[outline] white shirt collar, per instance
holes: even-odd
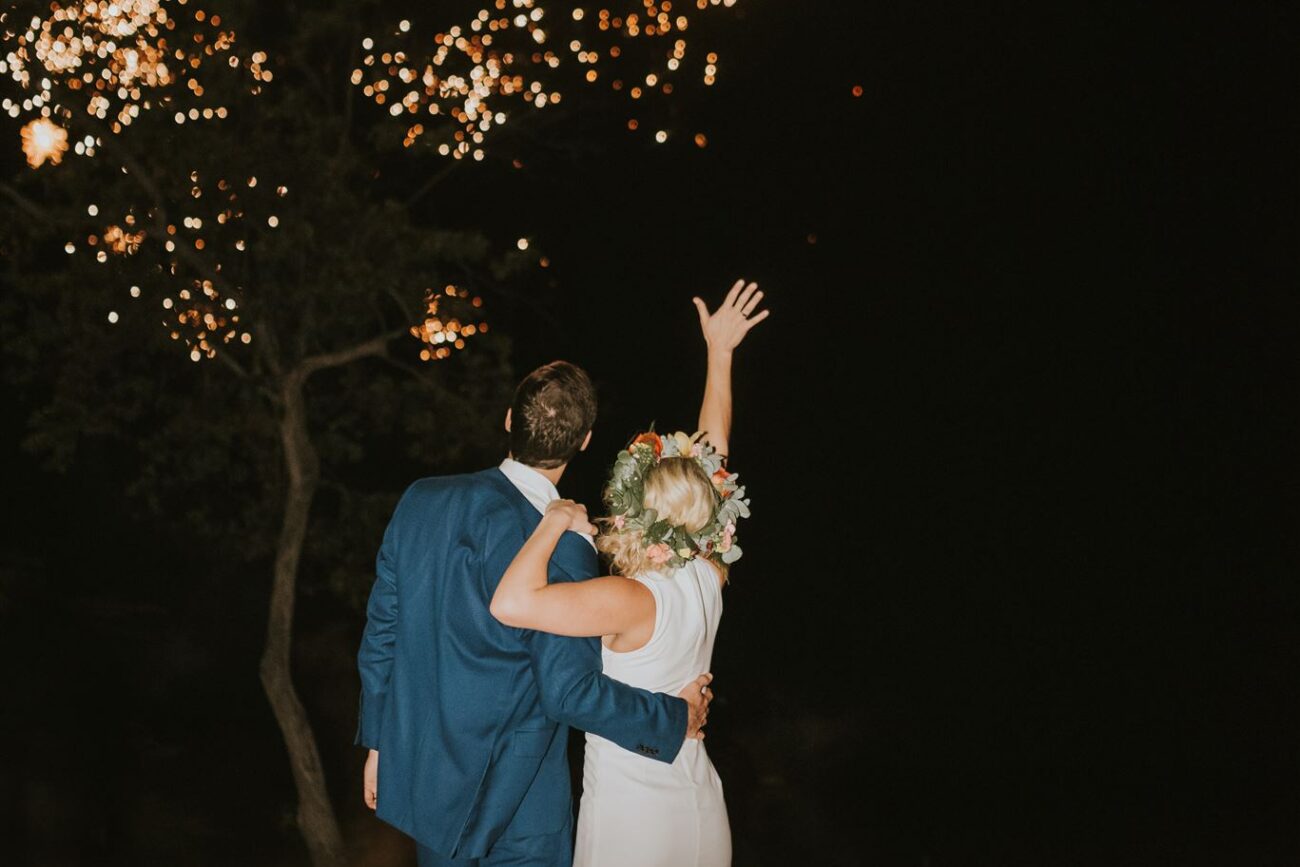
[[[511,458],[506,458],[499,466],[500,470],[517,490],[541,513],[545,514],[548,505],[559,498],[559,493],[554,484],[537,470]],[[581,534],[586,541],[594,546],[594,541],[591,536]]]
[[[540,512],[544,514],[549,504],[560,497],[558,491],[552,482],[535,469],[511,458],[506,458],[499,466],[500,470],[521,494]]]

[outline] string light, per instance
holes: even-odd
[[[20,131],[23,149],[28,165],[35,170],[48,161],[53,165],[58,165],[67,149],[67,131],[45,118],[39,118],[24,125]]]
[[[186,0],[87,0],[65,4],[51,3],[46,11],[17,26],[6,21],[12,13],[0,11],[0,72],[18,86],[19,95],[0,101],[0,109],[13,118],[32,117],[21,131],[24,152],[31,168],[58,164],[69,149],[82,156],[95,156],[104,135],[121,135],[145,110],[160,109],[177,124],[225,120],[229,110],[206,99],[206,77],[231,73],[253,96],[275,79],[264,50],[241,56],[234,51],[235,33],[221,25],[221,17],[187,5]],[[99,264],[136,255],[146,243],[154,242],[162,255],[159,270],[170,337],[186,344],[194,361],[215,357],[218,347],[235,340],[248,344],[252,337],[240,327],[237,296],[243,289],[225,283],[222,256],[246,250],[246,205],[269,205],[268,201],[243,202],[235,182],[220,179],[213,190],[192,170],[177,197],[163,183],[163,201],[136,208],[128,204],[120,218],[88,228],[83,249]],[[155,225],[157,207],[164,204],[181,219],[164,226]],[[94,131],[73,141],[70,132],[86,118]],[[92,219],[100,216],[100,206],[90,203],[85,212]],[[64,249],[75,256],[82,246],[69,239]],[[279,219],[261,210],[262,218],[274,229]],[[130,298],[141,298],[141,286],[130,286]],[[273,191],[282,198],[289,191],[282,185]],[[256,178],[247,179],[249,190],[257,186]]]
[[[254,80],[254,92],[272,75],[264,68],[265,54],[259,51],[246,61],[231,53],[236,35],[220,27],[220,17],[196,9],[191,16],[168,11],[175,4],[160,0],[88,0],[63,5],[51,3],[46,14],[32,17],[25,28],[6,24],[9,13],[0,14],[0,74],[7,74],[20,89],[23,99],[5,98],[0,106],[10,117],[32,116],[33,120],[23,128],[23,148],[33,169],[47,161],[57,166],[67,148],[67,129],[81,116],[103,122],[112,135],[120,133],[145,111],[157,107],[171,110],[176,123],[226,117],[226,107],[202,104],[205,88],[199,76],[205,66],[216,66],[221,56],[231,68],[245,67]],[[88,134],[72,148],[78,155],[93,156],[99,141]]]
[[[406,147],[423,140],[449,158],[484,160],[493,137],[517,112],[559,105],[580,82],[634,101],[645,125],[629,119],[629,130],[645,129],[659,144],[677,136],[653,103],[689,82],[715,83],[720,72],[718,53],[691,50],[686,35],[701,10],[734,5],[734,0],[668,0],[624,0],[618,8],[564,8],[555,15],[542,0],[491,0],[472,18],[430,38],[408,19],[395,23],[383,37],[362,40],[364,57],[349,78],[371,101],[401,122]],[[53,3],[24,28],[7,26],[0,12],[0,70],[20,86],[21,99],[3,99],[0,110],[27,121],[22,128],[23,150],[32,168],[59,164],[66,152],[93,157],[103,144],[100,136],[122,134],[144,111],[159,109],[178,125],[218,121],[228,116],[227,106],[207,102],[205,78],[227,68],[242,76],[254,95],[275,79],[265,52],[237,55],[234,32],[221,27],[221,20],[180,0],[85,0],[64,5]],[[172,222],[161,228],[151,208],[130,208],[114,217],[91,204],[85,213],[97,223],[64,247],[70,255],[90,254],[98,263],[135,255],[149,242],[164,252],[161,283],[171,285],[162,301],[167,330],[198,361],[215,356],[221,345],[252,342],[253,335],[241,320],[241,288],[227,283],[221,259],[244,251],[280,219],[269,210],[289,191],[274,178],[201,181],[196,170],[169,208]],[[483,299],[452,285],[426,292],[424,321],[411,329],[428,361],[446,358],[489,327],[477,314]],[[81,115],[103,122],[89,135],[75,128]],[[704,148],[704,133],[685,138]],[[527,237],[515,241],[521,251],[530,247]],[[141,286],[130,286],[130,297],[140,298]]]
[[[425,295],[425,318],[421,324],[410,328],[410,334],[423,344],[418,357],[425,361],[434,361],[446,359],[455,351],[466,348],[466,339],[489,330],[489,324],[484,321],[474,322],[476,312],[482,305],[482,299],[452,284],[448,284],[440,292],[432,289],[427,289]]]
[[[102,264],[114,256],[133,257],[152,236],[166,254],[161,269],[167,294],[162,300],[163,309],[170,312],[164,323],[172,339],[184,344],[195,361],[214,358],[219,348],[236,340],[247,345],[253,338],[241,325],[239,294],[243,291],[237,286],[218,285],[214,280],[187,276],[187,260],[181,259],[180,250],[183,246],[205,256],[202,270],[216,276],[223,275],[222,255],[246,249],[244,234],[252,222],[258,222],[257,211],[290,194],[287,186],[259,187],[253,177],[235,182],[221,177],[213,185],[196,169],[185,175],[183,182],[188,192],[186,211],[178,220],[156,230],[143,228],[134,209],[85,236],[86,248]],[[85,211],[91,219],[101,214],[99,205],[89,205]],[[133,284],[129,289],[130,298],[141,298],[141,286]],[[274,228],[280,221],[274,214],[264,217],[267,226]],[[64,249],[74,255],[80,246],[69,241]]]
[[[557,19],[552,30],[546,9],[534,0],[494,0],[465,23],[421,40],[408,20],[401,21],[386,38],[364,37],[362,64],[352,71],[350,82],[393,117],[408,118],[402,144],[412,148],[422,137],[433,134],[431,144],[439,154],[456,159],[483,159],[485,138],[503,126],[517,108],[543,109],[561,102],[564,93],[552,82],[561,66],[576,63],[583,72],[578,78],[593,86],[607,80],[611,89],[637,101],[673,94],[674,86],[668,79],[681,71],[689,50],[685,36],[696,12],[720,5],[730,7],[735,1],[697,2],[697,11],[675,6],[672,0],[628,0],[625,11],[600,8],[590,17],[583,8],[572,8],[568,23]],[[702,72],[705,86],[716,83],[718,54],[709,52]],[[566,40],[559,33],[565,23],[571,32]],[[655,140],[666,141],[667,131],[658,131]],[[645,83],[624,88],[625,80]],[[633,51],[640,44],[651,50]]]

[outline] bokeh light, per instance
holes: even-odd
[[[489,324],[478,316],[483,299],[449,283],[440,291],[428,288],[425,293],[425,319],[420,325],[410,327],[410,334],[423,344],[418,357],[425,361],[434,361],[446,359],[454,352],[465,348],[466,340],[476,335],[488,332]]]
[[[424,137],[439,154],[456,159],[484,159],[484,141],[521,109],[543,109],[560,103],[570,82],[605,87],[639,104],[674,93],[672,78],[685,74],[689,49],[686,35],[695,15],[716,6],[733,6],[732,2],[697,2],[694,10],[667,0],[632,0],[617,8],[573,9],[555,16],[535,0],[493,0],[465,23],[427,37],[419,35],[409,21],[401,21],[385,36],[362,39],[362,64],[352,71],[351,82],[393,117],[405,119],[403,145],[410,148]],[[708,86],[717,80],[719,58],[715,51],[702,56],[701,79]],[[669,132],[657,128],[653,135],[662,144]],[[564,74],[575,63],[581,74]],[[635,131],[639,124],[629,119],[627,129]]]
[[[67,142],[67,131],[45,118],[38,118],[23,126],[20,132],[23,150],[28,164],[33,169],[38,168],[48,160],[53,166],[59,164],[68,147]]]
[[[263,67],[266,55],[258,51],[246,60],[232,53],[235,33],[222,28],[220,16],[186,8],[186,0],[89,0],[70,4],[49,3],[46,12],[18,25],[16,10],[0,12],[0,75],[7,75],[17,87],[17,95],[0,100],[0,109],[11,117],[39,119],[50,126],[23,127],[55,135],[49,127],[64,127],[63,143],[74,122],[94,123],[94,133],[77,140],[73,149],[78,155],[93,156],[103,133],[119,134],[144,112],[157,107],[172,112],[176,123],[225,118],[226,107],[205,104],[201,73],[223,61],[232,68],[246,67],[256,92],[272,73]],[[24,149],[31,165],[34,153],[46,153],[50,162],[56,164],[67,144],[42,147],[24,135]]]

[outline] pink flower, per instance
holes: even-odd
[[[613,525],[616,529],[621,530],[625,527],[625,517],[622,515],[616,515],[613,519]]]
[[[729,522],[724,529],[723,536],[718,546],[718,551],[724,553],[731,549],[735,530],[735,526],[734,522]]]
[[[651,545],[646,549],[647,557],[651,562],[657,565],[661,565],[669,561],[672,555],[672,551],[666,543],[661,542]]]
[[[696,442],[698,443],[693,444],[690,451],[690,456],[694,458],[700,457],[703,451],[702,443]]]

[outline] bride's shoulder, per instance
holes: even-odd
[[[725,586],[727,582],[727,576],[725,570],[710,558],[697,557],[691,563],[700,564],[696,567],[700,572],[717,581],[719,586]]]
[[[684,581],[688,582],[710,579],[724,584],[726,580],[725,573],[717,564],[710,560],[697,557],[679,566],[673,567],[665,567],[657,570],[640,573],[636,578],[647,583],[674,583]]]

